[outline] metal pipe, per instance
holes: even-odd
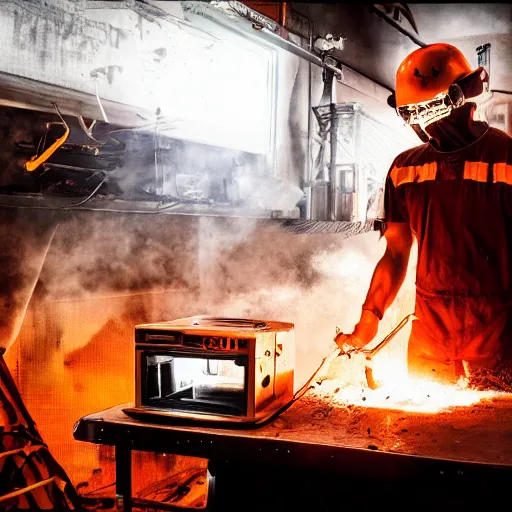
[[[56,477],[55,476],[44,480],[42,480],[36,483],[14,491],[4,495],[0,496],[0,502],[8,501],[16,497],[27,493],[32,491],[36,489],[47,485],[55,481]]]
[[[23,452],[23,449],[21,448],[13,450],[12,450],[0,453],[0,459]]]
[[[336,109],[336,105],[332,101],[332,96],[331,94],[330,113],[331,117],[330,136],[330,156],[329,175],[328,196],[327,213],[328,211],[329,220],[334,221],[336,220],[336,192],[338,184],[336,167],[337,157],[337,142],[338,120],[338,115]]]
[[[264,28],[253,32],[255,36],[294,54],[320,67],[329,69],[339,76],[339,81],[345,85],[354,89],[360,90],[356,85],[357,81],[362,81],[362,79],[369,81],[375,89],[383,89],[383,91],[377,91],[378,95],[383,97],[385,102],[389,94],[394,92],[392,89],[382,84],[360,72],[346,65],[341,61],[337,60],[341,66],[341,69],[324,62],[320,57],[288,41]],[[238,30],[242,34],[246,35],[246,31]],[[350,78],[347,80],[347,73]]]
[[[287,6],[288,8],[287,2],[282,2],[281,5],[280,20],[280,24],[284,27],[286,27],[287,19]]]
[[[308,50],[304,49],[290,41],[285,39],[265,26],[256,30],[252,30],[251,34],[255,38],[290,52],[322,68],[331,70],[339,77],[339,81],[347,86],[371,96],[377,97],[386,103],[388,95],[394,92],[394,90],[359,71],[347,66],[343,62],[336,59],[342,69],[323,62],[319,56],[311,52],[313,45],[311,32]],[[190,19],[199,18],[207,19],[246,37],[248,34],[247,25],[234,22],[226,17],[208,16],[191,12],[186,13]],[[373,95],[366,92],[370,87],[370,83],[366,86],[363,85],[364,80],[370,82],[373,90]],[[278,25],[272,20],[268,20],[269,25]],[[247,18],[240,15],[243,20]]]
[[[309,219],[311,218],[312,210],[311,206],[312,198],[312,191],[311,187],[312,179],[313,162],[312,149],[312,129],[313,125],[312,120],[312,65],[311,61],[308,61],[308,152],[306,176],[304,180],[306,196],[305,200],[306,204],[305,218]],[[310,52],[313,44],[313,32],[311,19],[308,15],[308,48]]]
[[[351,221],[367,222],[367,213],[368,197],[366,176],[364,174],[365,170],[363,165],[361,165],[361,109],[355,109],[354,114],[354,146],[355,150],[354,175],[354,181],[355,195],[353,196],[354,206],[351,213]]]

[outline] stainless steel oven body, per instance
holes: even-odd
[[[134,408],[126,409],[126,413],[174,417],[205,421],[248,423],[258,423],[267,419],[292,400],[294,391],[295,346],[294,327],[292,323],[202,316],[195,316],[162,323],[137,325],[135,329],[136,354],[135,367],[136,395]]]

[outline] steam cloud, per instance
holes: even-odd
[[[40,269],[44,259],[44,255],[52,238],[56,224],[56,214],[41,216],[34,210],[0,209],[0,234],[2,242],[0,250],[0,347],[8,348],[13,341],[23,319],[23,315],[38,279]]]
[[[42,270],[38,288],[44,290],[45,299],[62,301],[124,295],[138,295],[138,299],[127,301],[125,310],[112,313],[121,324],[164,321],[199,314],[287,321],[295,324],[297,348],[297,382],[304,381],[332,349],[336,326],[349,333],[358,319],[374,267],[386,245],[375,231],[345,239],[339,234],[297,234],[283,231],[278,224],[267,220],[165,215],[117,215],[87,212],[61,213],[60,224]],[[26,289],[34,270],[29,249],[41,253],[47,226],[56,220],[54,214],[39,211],[29,219],[24,233],[15,238],[6,217],[4,240],[14,240],[3,259],[11,270],[4,278],[5,297],[16,297],[16,293]],[[388,330],[413,307],[408,298],[413,287],[413,280],[409,279],[393,309],[385,318],[382,328]],[[94,317],[83,320],[94,325]]]

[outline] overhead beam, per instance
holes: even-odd
[[[91,94],[5,73],[0,73],[0,105],[54,113],[53,101],[57,104],[62,114],[72,116],[82,116],[86,118],[101,120],[102,116],[100,105],[96,96]],[[155,119],[155,113],[130,105],[102,99],[101,103],[108,117],[108,121],[112,124],[124,126],[137,126],[151,122]]]

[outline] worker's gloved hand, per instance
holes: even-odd
[[[335,339],[337,345],[342,351],[348,345],[357,348],[362,348],[372,341],[378,331],[379,318],[373,313],[367,310],[363,310],[360,321],[356,325],[353,332],[349,335],[339,332]]]

